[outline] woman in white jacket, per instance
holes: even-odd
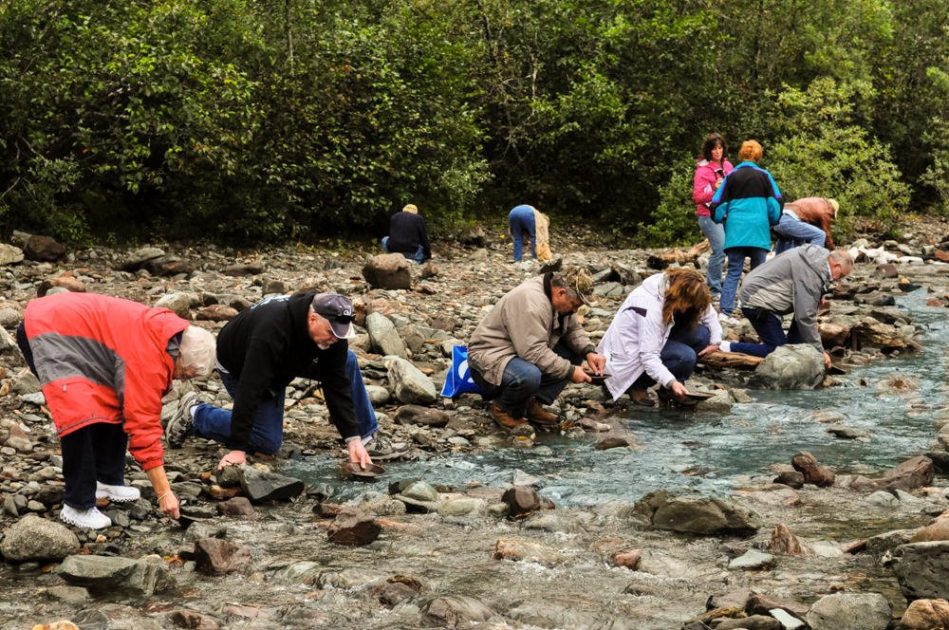
[[[718,350],[722,332],[705,279],[696,270],[678,268],[656,274],[648,278],[627,297],[600,343],[597,352],[606,357],[609,376],[604,383],[615,401],[627,391],[634,402],[646,406],[654,405],[648,394],[648,388],[658,382],[662,387],[659,393],[663,399],[673,395],[681,401],[688,393],[684,383],[694,370],[698,357]]]

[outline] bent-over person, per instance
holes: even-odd
[[[194,326],[165,308],[152,308],[129,300],[88,293],[62,293],[29,301],[17,331],[17,342],[31,371],[38,377],[60,439],[65,487],[61,520],[80,527],[100,529],[111,525],[111,519],[96,508],[96,499],[104,498],[114,502],[131,502],[140,499],[139,489],[124,485],[125,454],[128,450],[149,477],[162,512],[176,520],[180,515],[179,502],[172,490],[164,470],[161,421],[162,399],[174,380],[208,376],[214,367],[215,341],[210,332]]]

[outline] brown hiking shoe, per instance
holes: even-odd
[[[530,422],[539,426],[555,426],[559,425],[559,417],[555,414],[550,412],[545,409],[540,401],[532,397],[527,409],[527,417]]]
[[[507,412],[502,409],[497,403],[492,403],[489,408],[489,412],[491,416],[498,425],[510,431],[529,425],[527,421],[521,418],[515,418]]]

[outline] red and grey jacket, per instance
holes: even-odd
[[[163,464],[161,413],[162,397],[170,388],[174,373],[174,360],[168,351],[169,341],[190,324],[167,309],[153,308],[128,300],[86,293],[62,293],[29,301],[24,314],[24,327],[42,388],[60,438],[93,423],[124,424],[124,430],[129,436],[129,451],[145,471]]]

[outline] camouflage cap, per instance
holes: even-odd
[[[561,274],[567,288],[576,293],[578,297],[584,304],[588,305],[592,304],[589,298],[592,292],[594,283],[591,275],[585,270],[579,267],[568,267]]]

